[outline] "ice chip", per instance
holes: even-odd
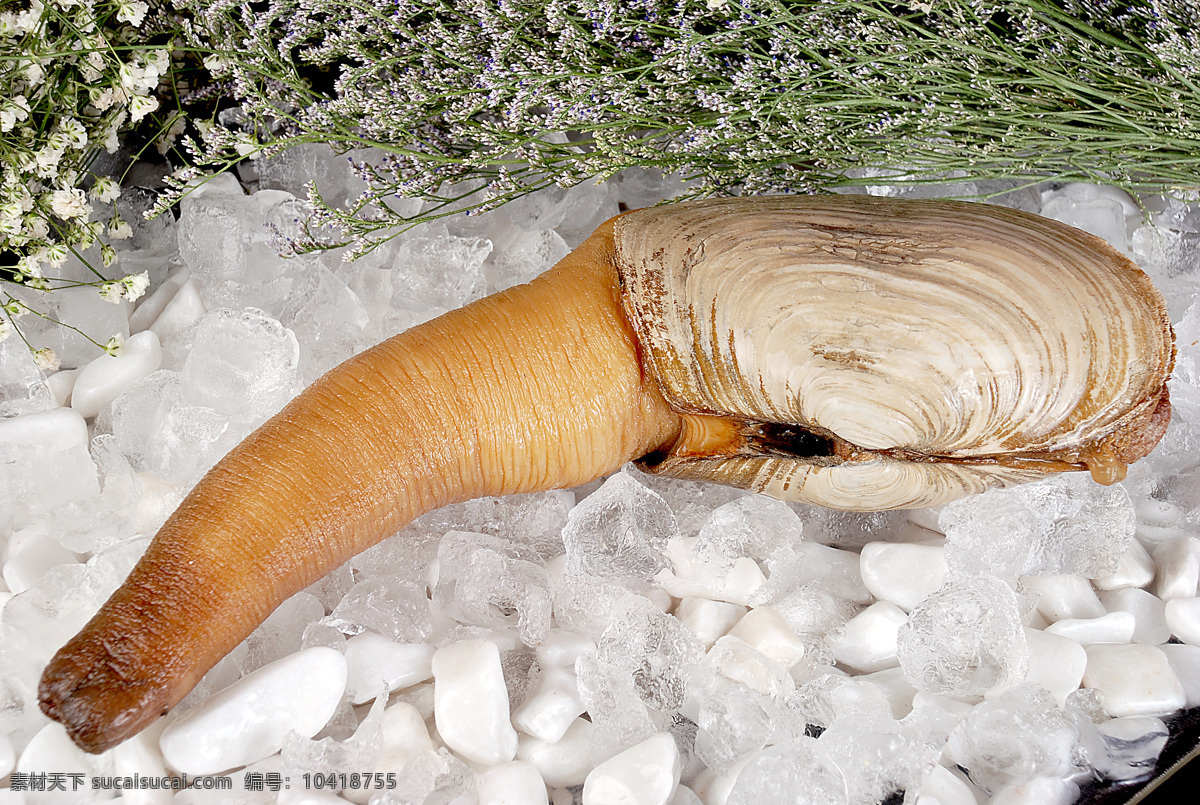
[[[1019,575],[1076,574],[1095,579],[1113,573],[1133,538],[1137,518],[1128,491],[1121,485],[1104,486],[1097,484],[1085,473],[1066,473],[1034,483],[1008,489],[997,489],[947,504],[939,518],[939,525],[947,535],[946,556],[951,573],[960,577],[990,573],[1013,582]]]
[[[211,182],[203,191],[191,193],[181,201],[181,212],[176,228],[179,256],[192,273],[206,284],[240,277],[247,268],[246,257],[247,247],[261,225],[255,212],[253,200],[243,194],[235,182],[231,184]]]
[[[949,582],[915,608],[899,631],[897,641],[899,662],[906,676],[917,690],[956,696],[980,695],[1012,685],[1024,678],[1028,662],[1028,651],[1015,593],[1006,583],[992,577],[974,577],[969,579]]]
[[[320,620],[325,614],[324,608],[316,597],[306,592],[300,592],[285,600],[245,641],[248,649],[242,664],[243,673],[249,673],[301,649],[304,632],[310,623]]]
[[[965,768],[974,783],[990,793],[1006,785],[1020,785],[1038,777],[1066,777],[1072,773],[1079,732],[1073,719],[1060,709],[1052,694],[1037,685],[1026,684],[1018,686],[980,704],[971,710],[951,734],[947,749],[954,762]]]
[[[525,231],[517,229],[505,243],[496,242],[496,251],[491,255],[496,271],[495,291],[499,291],[531,281],[567,255],[570,249],[561,236],[553,230],[543,230]]]
[[[367,346],[363,332],[370,319],[361,301],[345,282],[323,266],[315,265],[306,268],[311,273],[303,290],[291,295],[300,301],[300,306],[293,315],[287,318],[289,335],[294,332],[299,342],[301,371],[305,382],[311,382]],[[317,281],[314,286],[310,284],[314,275]]]
[[[902,511],[860,512],[840,511],[798,503],[790,503],[805,525],[805,538],[813,542],[848,549],[857,549],[869,542],[890,540],[901,532],[907,523],[907,513]]]
[[[492,243],[486,239],[457,237],[448,233],[443,228],[427,237],[415,237],[399,241],[395,247],[391,263],[402,270],[402,278],[392,279],[396,289],[396,301],[404,301],[406,307],[423,307],[436,306],[448,309],[456,308],[483,296],[487,286],[482,266],[492,250]]]
[[[697,556],[726,570],[732,569],[735,561],[741,558],[751,558],[764,564],[775,581],[772,588],[779,588],[797,561],[796,551],[803,538],[803,524],[793,510],[782,502],[760,495],[748,495],[716,508],[701,528],[695,547]]]
[[[552,600],[547,573],[536,553],[500,538],[465,532],[451,531],[443,537],[438,552],[438,579],[433,591],[433,601],[443,614],[467,624],[502,629],[517,627],[523,642],[531,646],[540,644],[549,633]]]
[[[30,350],[20,338],[12,336],[0,342],[0,419],[49,410],[55,406],[55,399],[44,373],[37,366]],[[0,322],[4,322],[4,314],[0,312]]]
[[[714,684],[705,689],[697,716],[698,729],[695,741],[695,750],[699,758],[708,767],[721,774],[728,773],[736,761],[750,752],[757,751],[775,741],[776,723],[785,713],[782,704],[742,684]]]
[[[624,471],[612,476],[596,491],[573,508],[563,531],[569,573],[643,585],[668,564],[664,551],[668,541],[678,534],[675,517],[663,499]]]
[[[197,327],[193,346],[181,373],[183,397],[190,405],[208,407],[229,417],[260,420],[276,413],[296,392],[299,347],[295,335],[275,320],[259,310],[248,308],[241,311],[219,309],[206,314]]]
[[[760,805],[764,803],[788,803],[792,805],[844,805],[849,802],[845,781],[841,772],[826,756],[815,740],[802,738],[791,743],[771,746],[753,755],[739,773],[726,801],[726,805]]]
[[[630,675],[638,694],[647,706],[665,712],[678,709],[686,699],[688,683],[693,667],[704,655],[703,645],[695,635],[677,619],[660,611],[644,598],[632,597],[619,604],[610,624],[598,641],[596,658],[600,662]]]
[[[326,616],[321,622],[352,636],[369,629],[399,642],[410,643],[423,642],[433,631],[432,615],[424,589],[413,582],[383,577],[373,577],[360,582],[351,589],[330,615]]]

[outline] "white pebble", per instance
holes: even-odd
[[[1107,611],[1087,578],[1077,575],[1060,574],[1022,577],[1021,582],[1029,589],[1038,595],[1037,608],[1050,624],[1065,619],[1086,619],[1102,617]]]
[[[166,278],[153,293],[141,300],[129,318],[130,333],[136,333],[147,329],[160,314],[190,276],[190,272],[185,268],[177,268],[169,272]]]
[[[773,609],[764,606],[752,609],[735,624],[728,634],[742,640],[763,654],[789,669],[805,655],[805,645],[779,613]]]
[[[73,805],[81,800],[80,791],[72,791],[72,775],[82,775],[83,786],[90,786],[89,777],[112,774],[111,755],[88,755],[75,745],[60,723],[49,723],[33,736],[23,750],[15,765],[15,771],[30,773],[59,773],[65,775],[66,784],[65,791],[50,791],[28,798],[42,805]]]
[[[747,605],[767,580],[757,562],[749,557],[738,557],[728,570],[699,560],[695,552],[696,538],[686,538],[669,540],[664,552],[672,567],[659,572],[655,578],[656,584],[675,598],[700,597],[743,605]]]
[[[429,735],[427,727],[421,713],[413,704],[406,702],[397,702],[384,710],[381,722],[381,732],[382,746],[376,769],[383,772],[392,771],[399,773],[412,758],[427,752],[433,752],[436,748]]]
[[[509,700],[497,645],[487,640],[468,640],[444,646],[436,651],[432,661],[435,701],[434,705],[435,721],[439,733],[447,746],[471,761],[489,766],[513,760],[517,750],[518,736],[510,721]]]
[[[952,771],[941,765],[935,765],[922,784],[917,797],[916,805],[977,805],[977,801],[970,785]]]
[[[1132,642],[1137,622],[1132,612],[1118,611],[1095,618],[1077,619],[1073,618],[1060,620],[1046,627],[1045,632],[1068,638],[1085,647],[1097,644],[1122,644]]]
[[[90,445],[87,421],[71,408],[55,408],[47,411],[27,414],[0,420],[0,442],[18,446],[27,446],[50,452],[73,450],[81,447],[85,449]]]
[[[674,611],[674,615],[686,626],[694,632],[704,644],[706,650],[712,647],[716,640],[725,635],[749,610],[745,606],[696,597],[689,597],[681,600]]]
[[[489,768],[481,775],[476,793],[478,805],[548,805],[548,795],[547,788],[540,774],[534,766],[524,761],[513,761]]]
[[[856,681],[870,683],[882,692],[886,698],[893,717],[898,720],[908,715],[913,710],[913,702],[917,692],[902,670],[898,666],[855,677]]]
[[[1183,642],[1193,646],[1200,646],[1200,597],[1178,598],[1167,601],[1164,608],[1164,616],[1166,624],[1172,634]]]
[[[83,367],[75,381],[71,397],[71,407],[86,418],[91,418],[97,415],[102,408],[138,381],[158,369],[162,362],[162,352],[158,335],[151,331],[144,331],[128,338],[117,355],[102,354]]]
[[[990,801],[990,805],[1072,805],[1079,797],[1079,786],[1070,780],[1043,777],[1039,777],[1018,785],[1007,785],[997,790]]]
[[[1174,526],[1179,524],[1184,520],[1184,515],[1180,507],[1172,503],[1151,498],[1143,498],[1137,503],[1135,508],[1138,522],[1153,526]]]
[[[898,665],[897,648],[897,635],[900,628],[907,620],[907,614],[897,605],[889,601],[881,601],[872,605],[847,622],[841,634],[830,641],[830,647],[836,660],[845,666],[866,673],[878,671]]]
[[[202,300],[198,284],[195,279],[188,279],[173,296],[148,329],[155,332],[163,342],[201,320],[208,310]]]
[[[1200,541],[1192,537],[1182,536],[1164,542],[1156,547],[1153,554],[1156,571],[1156,579],[1155,592],[1160,599],[1186,598],[1195,597],[1200,578]]]
[[[1165,654],[1172,669],[1180,680],[1185,692],[1187,708],[1200,707],[1200,647],[1182,644],[1165,644],[1159,648]]]
[[[1068,695],[1079,687],[1087,664],[1087,653],[1083,646],[1071,639],[1047,632],[1026,628],[1025,632],[1029,653],[1029,669],[1025,681],[1040,685],[1048,690],[1062,705]]]
[[[76,564],[77,560],[74,554],[50,537],[36,533],[29,534],[27,538],[21,538],[22,532],[16,532],[6,551],[8,555],[3,567],[3,579],[9,591],[14,594],[19,594],[32,587],[46,571],[63,564]]]
[[[161,719],[149,728],[111,750],[114,766],[114,774],[118,776],[133,776],[140,775],[144,777],[162,778],[168,775],[159,746],[159,740],[165,722]],[[123,792],[122,803],[142,805],[169,805],[172,801],[172,792],[167,789],[132,789]]]
[[[347,670],[344,655],[328,647],[312,647],[292,654],[256,670],[185,713],[165,729],[160,740],[160,747],[167,764],[177,771],[200,775],[214,773],[260,760],[280,750],[288,733],[293,731],[306,738],[312,737],[326,724],[335,711],[345,690]]]
[[[16,760],[15,751],[10,739],[7,734],[0,733],[0,778],[7,776],[14,769]]]
[[[1113,591],[1105,591],[1100,594],[1100,599],[1108,612],[1121,611],[1131,612],[1135,619],[1135,630],[1131,642],[1148,645],[1158,645],[1169,641],[1171,632],[1165,619],[1165,602],[1147,591],[1133,588],[1127,588]]]
[[[1093,585],[1100,590],[1110,590],[1128,587],[1145,587],[1153,581],[1155,570],[1154,560],[1139,540],[1131,540],[1116,569],[1111,575],[1093,580]]]
[[[352,704],[361,704],[373,700],[386,684],[389,693],[409,687],[432,677],[432,659],[435,649],[427,643],[408,644],[398,643],[374,632],[364,632],[347,640],[345,650],[348,674],[347,689],[354,692]]]
[[[668,733],[659,733],[600,764],[587,775],[583,790],[582,805],[667,805],[680,781],[681,759],[674,737]]]
[[[590,637],[584,634],[564,629],[551,629],[545,641],[537,647],[535,652],[541,667],[573,667],[577,659],[584,654],[594,654],[597,646]]]
[[[1169,713],[1184,706],[1187,700],[1182,684],[1172,669],[1165,654],[1155,646],[1133,644],[1113,646],[1099,645],[1087,648],[1088,662],[1083,679],[1083,687],[1101,690],[1104,708],[1111,716],[1154,715]]]
[[[539,772],[548,786],[555,787],[572,787],[582,784],[593,766],[592,755],[595,728],[591,722],[582,718],[576,718],[560,740],[554,744],[529,736],[521,736],[517,758],[533,765]]]
[[[580,698],[576,676],[571,670],[553,667],[544,669],[535,690],[513,715],[512,722],[517,729],[551,744],[561,739],[576,717],[580,716],[586,709]]]
[[[945,579],[947,568],[943,547],[939,545],[904,543],[872,542],[863,546],[860,556],[860,571],[864,585],[877,599],[894,603],[906,612],[910,611],[929,595],[941,587]]]
[[[82,369],[77,368],[59,371],[49,376],[46,381],[54,397],[56,405],[61,406],[67,405],[73,391],[74,385]]]
[[[863,582],[861,571],[861,556],[855,552],[813,542],[802,542],[796,549],[798,566],[803,568],[799,579],[806,583],[812,582],[835,597],[857,604],[869,604],[875,599]]]

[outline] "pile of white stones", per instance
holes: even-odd
[[[622,204],[638,207],[675,192],[677,185],[629,173],[607,184],[548,193],[490,214],[422,227],[354,265],[327,254],[289,262],[272,257],[263,225],[294,226],[302,181],[317,178],[327,199],[354,193],[354,179],[341,162],[304,148],[260,168],[257,194],[220,181],[185,202],[181,221],[144,224],[116,268],[147,267],[156,290],[134,310],[71,293],[58,313],[94,330],[121,329],[129,336],[118,357],[98,356],[69,330],[33,328],[34,343],[54,346],[70,368],[46,377],[10,342],[0,346],[0,528],[6,601],[0,621],[0,775],[9,775],[0,802],[108,799],[131,802],[588,803],[743,805],[750,802],[874,804],[902,790],[906,803],[1073,803],[1088,780],[1133,781],[1148,775],[1168,735],[1164,717],[1200,703],[1200,307],[1192,304],[1200,277],[1200,205],[1149,198],[1155,226],[1122,194],[1081,186],[1015,192],[1000,199],[1096,231],[1143,263],[1168,295],[1181,349],[1172,390],[1177,415],[1162,446],[1120,485],[1100,488],[1080,473],[916,512],[855,515],[787,504],[732,489],[652,478],[630,468],[579,490],[475,501],[431,513],[285,603],[172,713],[133,740],[99,756],[86,756],[37,711],[35,690],[43,664],[117,586],[162,520],[209,465],[326,368],[396,331],[545,270]],[[171,790],[153,782],[183,776],[229,776],[232,790]],[[63,781],[66,791],[22,794],[39,781]]]

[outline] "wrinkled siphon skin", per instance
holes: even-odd
[[[477,497],[571,487],[596,479],[635,459],[652,469],[669,457],[742,446],[748,425],[745,417],[669,404],[632,316],[613,238],[617,218],[601,226],[587,241],[538,280],[484,299],[401,334],[334,368],[226,456],[201,480],[161,529],[127,580],[47,666],[39,688],[40,706],[87,752],[101,752],[134,735],[177,704],[216,663],[239,644],[283,601],[427,511]],[[1149,451],[1165,427],[1169,409],[1162,384],[1161,397],[1142,405],[1147,412],[1125,423],[1120,459],[1129,461]],[[806,430],[789,425],[754,425],[758,449],[789,456],[816,437],[834,436],[809,423]],[[1080,462],[1060,461],[1040,472],[1085,468]],[[840,443],[828,449],[850,455],[856,447]]]

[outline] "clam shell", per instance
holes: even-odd
[[[615,254],[627,314],[640,340],[644,367],[656,377],[666,397],[685,417],[684,436],[668,451],[643,460],[649,470],[679,477],[706,479],[837,508],[876,509],[933,505],[968,493],[1043,477],[1047,472],[1089,468],[1099,477],[1121,475],[1123,465],[1150,450],[1169,416],[1165,385],[1173,360],[1173,341],[1164,301],[1141,270],[1098,238],[1051,220],[992,205],[836,196],[736,198],[690,202],[635,211],[614,222]]]

